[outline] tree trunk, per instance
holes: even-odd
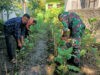
[[[23,2],[24,4],[23,8],[24,6],[24,15],[26,12],[26,4],[25,0]]]
[[[3,9],[1,12],[1,18],[3,21]]]
[[[7,10],[7,21],[9,18],[9,10]]]
[[[88,8],[90,8],[90,0],[89,0],[89,4]]]
[[[65,10],[66,12],[66,8],[68,0],[64,0],[65,6]]]
[[[94,7],[92,8],[95,8],[95,1],[97,0],[94,0]]]

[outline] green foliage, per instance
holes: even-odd
[[[45,1],[43,0],[29,0],[28,3],[28,7],[30,11],[29,13],[33,16],[35,16],[36,18],[37,14],[38,13],[46,11],[45,10]]]
[[[57,70],[56,71],[60,74],[66,75],[65,74],[68,70],[79,71],[81,70],[77,67],[69,65],[67,65],[67,60],[71,59],[72,56],[76,57],[74,56],[76,55],[72,55],[73,48],[71,47],[72,48],[68,48],[67,50],[59,48],[58,49],[58,53],[57,58],[56,56],[54,60],[62,65],[58,66],[57,65]]]
[[[80,68],[76,67],[77,66],[67,65],[61,65],[56,69],[58,70],[56,70],[59,75],[66,75],[67,71],[70,70],[78,72],[80,71]]]
[[[68,70],[68,69],[66,65],[61,65],[56,69],[58,70],[56,70],[59,75],[65,75]]]
[[[2,19],[0,19],[0,25],[4,25],[2,24],[4,23]]]
[[[78,72],[80,71],[80,68],[76,67],[77,66],[67,65],[68,69],[71,70]]]
[[[81,45],[82,49],[87,51],[91,51],[91,49],[94,43],[95,45],[96,41],[96,38],[91,36],[91,31],[88,29],[86,29],[84,34],[82,38]]]
[[[67,50],[64,49],[64,50],[60,48],[58,48],[58,54],[56,58],[55,56],[55,61],[59,62],[61,64],[65,64],[63,63],[67,61],[66,60],[71,58],[72,54],[71,54],[73,49],[71,48],[73,47],[70,48]]]
[[[60,63],[61,64],[65,63],[64,62],[63,57],[59,55],[56,57],[55,56],[55,61]]]
[[[0,19],[0,31],[3,31],[3,23],[4,23],[2,19]]]
[[[92,24],[92,23],[97,21],[97,18],[91,18],[87,20],[90,22],[88,23]]]
[[[1,0],[0,3],[0,11],[5,10],[13,10],[11,8],[13,5],[12,1],[13,3],[13,0],[4,0],[6,1]]]
[[[64,46],[66,43],[64,40],[59,40],[59,46]]]
[[[92,48],[92,52],[95,53],[97,52],[97,48]]]
[[[95,34],[96,31],[98,26],[97,23],[99,20],[100,19],[95,17],[93,18],[89,18],[88,21],[91,26],[90,29],[91,33]]]
[[[62,50],[61,48],[58,48],[58,54],[62,56],[67,56],[67,55],[72,53],[73,50],[72,46],[70,49],[69,47],[66,51],[66,49]]]
[[[86,54],[86,50],[82,49],[80,53],[80,56],[84,56]]]
[[[30,31],[33,32],[35,31],[36,26],[34,27],[35,26],[30,26]]]
[[[46,2],[61,2],[61,0],[46,0]]]
[[[20,51],[17,55],[17,59],[20,60],[25,59],[23,58],[27,58],[26,57],[30,52],[33,48],[34,46],[33,42],[29,37],[24,40],[24,45]],[[18,51],[19,51],[19,50],[18,49]]]

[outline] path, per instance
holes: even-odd
[[[47,44],[48,38],[47,33],[44,29],[45,32],[39,34],[39,37],[36,37],[40,39],[36,42],[36,45],[32,52],[28,55],[24,62],[27,62],[23,65],[25,66],[22,66],[21,71],[20,69],[19,75],[46,75],[46,71],[47,59],[48,55],[47,48],[48,47]]]

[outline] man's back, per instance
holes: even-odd
[[[4,25],[7,26],[11,26],[17,24],[21,24],[22,23],[21,18],[21,17],[17,17],[10,19],[7,21],[6,21]]]

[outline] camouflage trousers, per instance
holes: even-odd
[[[72,41],[73,53],[71,53],[75,55],[79,58],[80,58],[80,54],[81,46],[81,38],[73,38]]]
[[[73,52],[72,53],[73,57],[72,55],[71,60],[70,58],[67,62],[71,64],[72,63],[74,65],[79,66],[80,64],[80,55],[81,45],[80,47],[81,43],[81,38],[72,38],[72,41],[70,43],[66,43],[67,47],[67,48],[72,47],[73,47]]]

